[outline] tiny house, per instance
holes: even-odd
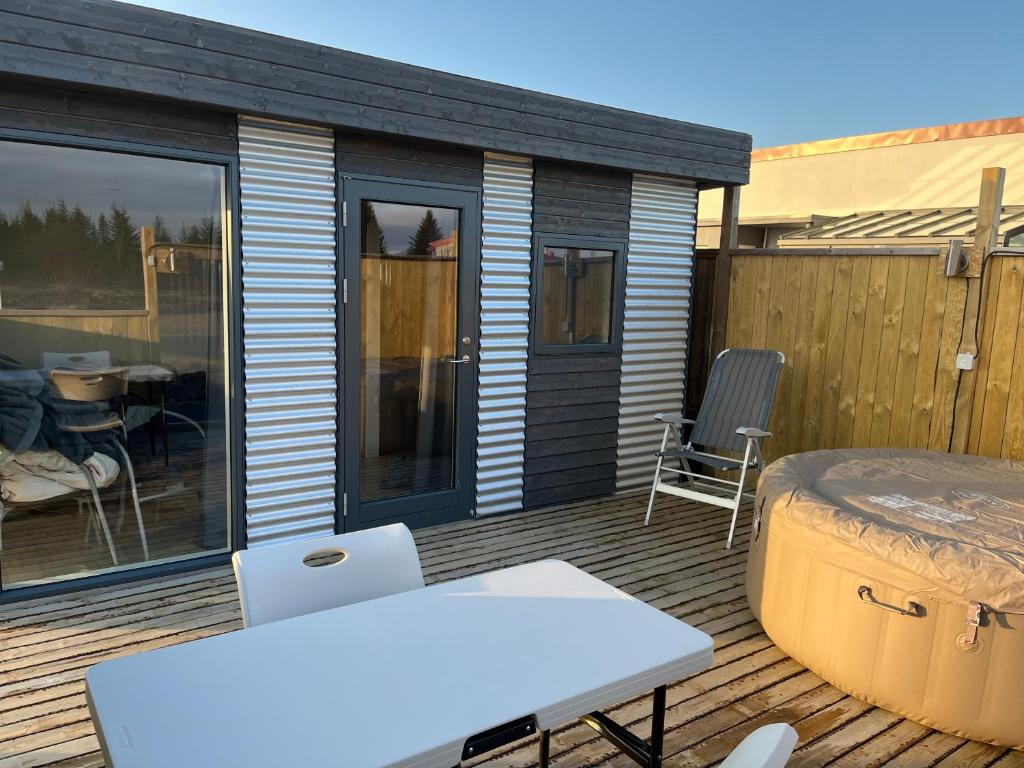
[[[654,117],[461,77],[173,14],[101,0],[52,1],[6,9],[2,23],[12,32],[0,64],[0,601],[224,562],[234,549],[400,521],[422,526],[613,494],[645,484],[659,436],[652,414],[682,408],[697,202],[700,190],[746,183],[752,142],[747,134]]]

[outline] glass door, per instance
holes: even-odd
[[[228,457],[230,453],[225,348],[225,308],[229,275],[227,220],[229,167],[204,156],[159,157],[114,151],[118,145],[75,146],[0,140],[0,400],[0,590],[13,590],[225,552],[229,549]]]
[[[344,179],[346,215],[344,268],[347,285],[344,390],[346,530],[397,520],[416,526],[468,517],[471,498],[477,340],[478,194],[395,183]]]

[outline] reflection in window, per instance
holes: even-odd
[[[7,588],[226,550],[228,546],[225,432],[224,295],[224,169],[217,165],[76,148],[0,141],[0,358],[0,586]]]
[[[542,247],[542,259],[540,323],[540,345],[608,345],[611,341],[613,283],[616,251],[563,247]]]
[[[459,367],[450,362],[456,352],[459,210],[397,203],[363,201],[361,213],[361,441],[360,494],[363,502],[451,488],[454,482],[455,385]]]

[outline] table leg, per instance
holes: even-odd
[[[550,730],[543,730],[540,736],[539,751],[539,764],[540,768],[548,768],[549,764],[550,750]]]
[[[650,753],[649,764],[650,768],[661,768],[664,736],[666,701],[666,686],[660,686],[654,690],[653,697],[652,728],[650,742]]]
[[[589,726],[614,745],[641,768],[661,768],[664,736],[666,701],[666,686],[660,686],[653,691],[652,729],[650,742],[646,742],[626,728],[600,712],[593,712],[580,718],[581,722]]]

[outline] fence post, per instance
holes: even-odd
[[[708,372],[715,358],[725,347],[728,316],[731,272],[731,253],[737,246],[740,191],[739,186],[728,186],[723,189],[723,199],[719,248],[716,256],[713,283],[710,343],[708,349],[708,359],[706,364]]]
[[[971,354],[974,358],[974,364],[971,370],[961,370],[952,419],[952,428],[949,451],[956,453],[965,453],[968,448],[977,379],[979,330],[983,327],[986,303],[982,293],[986,285],[984,274],[987,255],[997,247],[997,238],[1002,209],[1002,197],[1005,178],[1005,168],[991,167],[983,170],[973,248],[971,254],[971,264],[967,270],[968,285],[961,339],[957,354]]]

